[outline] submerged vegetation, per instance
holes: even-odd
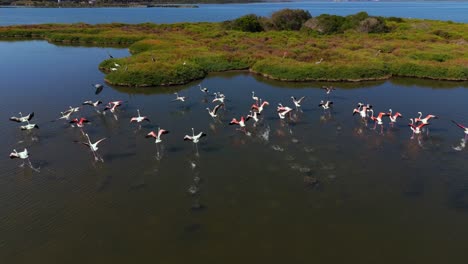
[[[311,16],[306,10],[280,10],[268,18],[249,15],[230,21],[216,23],[138,24],[134,25],[114,23],[93,25],[85,24],[52,24],[0,27],[0,38],[25,38],[44,39],[51,42],[102,45],[118,44],[128,46],[132,57],[105,60],[100,65],[100,69],[107,73],[106,80],[112,84],[134,86],[150,86],[182,84],[205,77],[208,73],[233,70],[248,70],[270,78],[288,81],[320,80],[325,81],[354,81],[382,79],[397,76],[427,78],[445,80],[468,80],[468,24],[427,20],[374,17],[363,12],[344,17],[332,15]],[[121,65],[117,69],[115,63]]]

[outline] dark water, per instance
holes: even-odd
[[[107,56],[104,49],[98,48],[56,46],[40,41],[25,42],[0,42],[0,90],[0,121],[2,154],[0,160],[0,258],[3,263],[124,263],[312,263],[465,263],[468,246],[468,205],[467,150],[456,151],[452,148],[460,143],[463,133],[448,120],[452,118],[466,123],[468,84],[406,79],[355,84],[335,84],[338,88],[331,97],[336,107],[328,114],[316,106],[324,96],[319,83],[299,84],[281,83],[242,73],[228,73],[210,76],[202,84],[227,96],[226,109],[220,112],[220,123],[214,122],[204,108],[214,105],[207,102],[195,83],[181,87],[144,89],[106,87],[97,97],[89,84],[102,81],[103,75],[97,69],[98,63]],[[101,115],[88,108],[82,109],[77,116],[85,116],[92,122],[83,129],[94,139],[107,137],[98,150],[106,162],[96,164],[87,148],[73,141],[83,139],[79,130],[62,121],[50,122],[58,117],[59,112],[89,99],[126,100],[125,106],[116,113],[118,121],[111,114]],[[369,124],[367,128],[351,112],[356,102],[371,102],[377,111],[398,110],[405,116],[394,129],[388,129],[387,120],[383,136]],[[249,136],[226,124],[230,119],[245,114],[252,102],[249,94],[252,90],[271,103],[257,126],[248,125]],[[419,111],[440,116],[431,126],[429,136],[411,140],[406,120]],[[302,112],[293,112],[294,121],[282,122],[277,118],[274,107],[279,102],[291,106],[290,95],[307,96]],[[33,120],[41,129],[30,133],[20,131],[17,124],[6,120],[20,111],[37,113]],[[19,149],[29,148],[33,165],[40,168],[40,174],[18,166],[20,161],[8,159],[8,153],[14,148]],[[155,158],[157,150],[153,140],[145,139],[143,135],[159,126],[171,131],[163,140],[160,161]],[[209,135],[198,145],[198,157],[192,143],[181,141],[192,127]],[[140,127],[128,123],[138,108],[153,121]],[[172,103],[174,90],[190,98],[187,103]],[[106,49],[116,56],[126,56],[128,51],[121,49]],[[262,137],[269,128],[269,138]],[[195,195],[188,190],[199,189]]]
[[[468,2],[462,2],[433,1],[429,2],[302,2],[268,3],[208,5],[200,5],[201,8],[90,8],[0,8],[0,25],[32,24],[47,23],[71,23],[82,22],[94,24],[115,22],[128,23],[141,23],[148,22],[163,23],[208,21],[212,22],[228,20],[247,14],[254,13],[260,15],[267,16],[280,9],[289,8],[309,10],[312,15],[329,14],[345,15],[354,14],[361,11],[365,11],[372,15],[387,16],[395,16],[409,18],[418,18],[444,20],[450,20],[460,22],[468,22]]]

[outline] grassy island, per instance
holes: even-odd
[[[372,17],[363,12],[345,17],[326,15],[311,17],[308,12],[300,10],[281,10],[267,18],[250,15],[221,23],[131,24],[48,24],[0,27],[0,39],[20,38],[43,39],[51,42],[102,45],[120,44],[128,47],[132,55],[126,58],[104,60],[99,66],[101,70],[107,73],[106,80],[110,84],[126,86],[154,86],[182,84],[205,77],[208,73],[235,70],[247,70],[274,79],[286,81],[358,81],[383,79],[397,76],[464,81],[468,81],[468,24],[428,20]],[[122,66],[115,69],[114,62]]]

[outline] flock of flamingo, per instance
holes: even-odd
[[[105,105],[103,109],[99,111],[99,107],[102,103],[100,100],[94,101],[89,100],[82,103],[80,107],[70,107],[60,114],[59,120],[66,120],[73,126],[82,128],[90,121],[84,117],[71,118],[84,106],[89,106],[94,108],[99,113],[104,115],[107,110],[115,115],[119,109],[125,102],[121,100],[111,101]],[[353,110],[353,115],[358,114],[365,123],[369,121],[374,122],[374,130],[379,125],[383,134],[384,117],[388,117],[390,126],[394,126],[398,119],[404,117],[400,112],[393,113],[392,108],[385,112],[379,112],[375,117],[373,107],[369,104],[358,103]],[[260,98],[252,91],[251,97],[254,102],[248,114],[239,118],[232,118],[228,125],[235,125],[239,126],[238,130],[242,131],[247,134],[246,127],[248,121],[251,120],[255,123],[259,122],[259,117],[267,106],[269,106],[269,102]],[[422,113],[418,112],[419,117],[411,118],[408,125],[412,132],[412,138],[423,133],[424,129],[429,133],[427,127],[433,119],[437,119],[437,116],[430,114],[424,117]],[[201,92],[207,96],[212,94],[214,98],[211,102],[216,104],[212,109],[206,108],[209,115],[214,119],[218,118],[218,113],[225,105],[226,96],[220,92],[216,92],[211,94],[208,88],[198,85]],[[278,103],[276,110],[278,117],[283,120],[291,117],[291,112],[300,109],[305,97],[297,98],[293,96],[291,97],[294,108]],[[27,130],[39,129],[38,125],[30,122],[34,116],[34,112],[24,116],[20,111],[19,117],[13,116],[9,120],[23,124],[25,124],[20,126],[20,130]],[[96,161],[104,161],[98,154],[98,145],[106,139],[105,137],[93,142],[90,138],[88,134],[81,130],[86,141],[78,142],[89,148]],[[20,159],[24,162],[20,166],[28,165],[32,169],[38,171],[30,162],[28,150],[25,148],[21,153],[14,149],[10,156],[11,159]],[[157,145],[163,141],[162,137],[170,132],[165,129],[159,128],[155,131],[151,131],[145,135],[148,138],[152,138]],[[202,132],[195,133],[194,128],[191,128],[191,134],[184,136],[183,140],[190,141],[196,145],[206,134]],[[137,109],[137,116],[130,118],[129,122],[140,124],[143,122],[150,122],[149,118],[141,114],[139,109]],[[329,100],[321,100],[318,106],[327,112],[333,106],[333,102]],[[465,143],[468,136],[468,127],[465,126],[452,120],[455,125],[462,129],[465,135]],[[176,93],[173,102],[185,102],[189,99]],[[336,88],[325,86],[321,88],[324,89],[327,96],[328,97]],[[95,84],[96,95],[100,93],[103,88],[103,84]]]

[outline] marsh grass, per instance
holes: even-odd
[[[132,55],[126,58],[104,60],[100,65],[100,69],[107,73],[106,80],[112,84],[134,86],[153,86],[182,84],[205,77],[208,73],[232,70],[248,70],[271,78],[288,81],[305,81],[310,80],[333,81],[350,81],[373,80],[397,76],[427,78],[446,80],[468,80],[468,24],[427,20],[388,18],[384,22],[389,31],[385,33],[364,33],[344,24],[342,33],[327,35],[308,29],[292,31],[286,30],[273,30],[258,32],[247,32],[226,29],[223,23],[138,24],[132,25],[118,23],[94,25],[82,24],[52,24],[0,27],[0,39],[27,38],[44,39],[54,43],[84,44],[101,46],[118,44],[127,46]],[[116,71],[111,71],[115,61],[122,66]]]

